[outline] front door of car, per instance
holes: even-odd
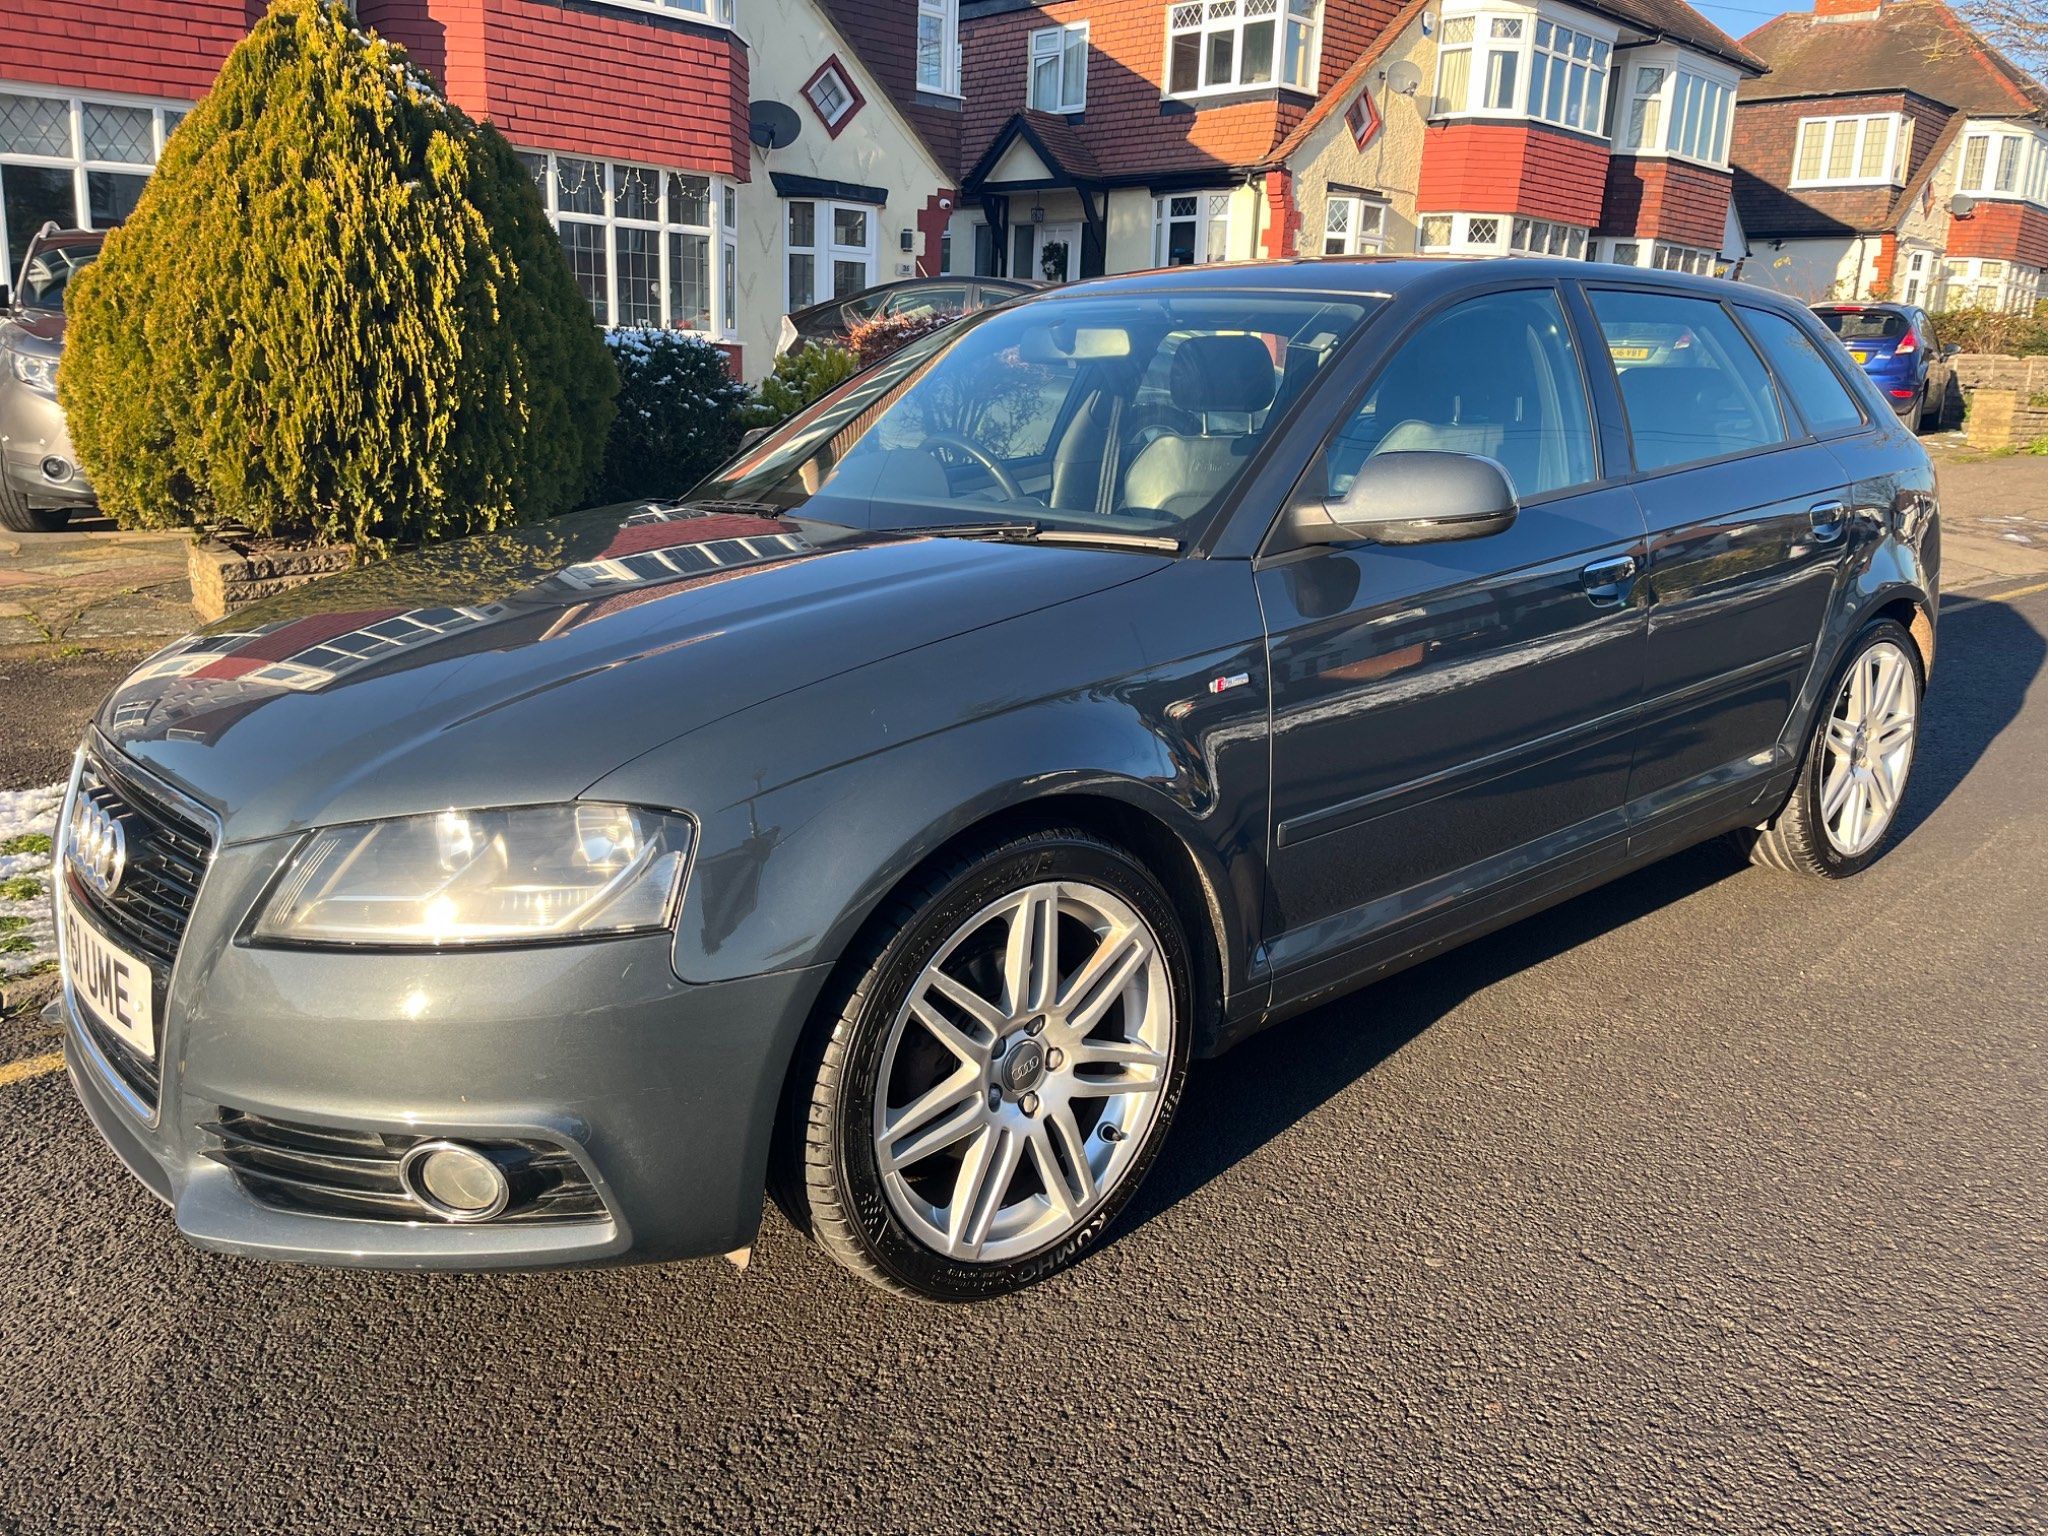
[[[1339,496],[1368,456],[1412,450],[1480,454],[1505,466],[1522,505],[1508,530],[1468,541],[1402,545],[1367,543],[1268,554],[1255,575],[1268,629],[1272,685],[1273,828],[1265,938],[1280,997],[1369,962],[1360,946],[1422,944],[1450,906],[1580,862],[1594,869],[1619,859],[1645,624],[1636,569],[1644,553],[1642,520],[1626,487],[1603,481],[1583,365],[1556,290],[1543,285],[1464,298],[1421,323],[1367,385],[1304,478]]]
[[[1593,287],[1587,292],[1615,370],[1639,476],[1635,489],[1651,536],[1647,581],[1649,619],[1643,712],[1629,794],[1633,817],[1639,824],[1683,813],[1696,802],[1706,816],[1722,796],[1784,767],[1774,753],[1815,650],[1851,537],[1845,469],[1811,433],[1752,339],[1764,321],[1794,331],[1789,321],[1752,311],[1750,336],[1720,301],[1667,291]],[[1855,428],[1862,416],[1837,383],[1835,392]]]

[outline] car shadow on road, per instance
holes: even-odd
[[[1718,838],[1267,1031],[1229,1053],[1222,1063],[1196,1063],[1165,1153],[1108,1240],[1113,1243],[1194,1193],[1370,1072],[1424,1030],[1477,993],[1587,942],[1689,898],[1748,867],[1734,843]],[[1955,792],[2018,712],[2048,653],[2048,640],[2018,609],[1998,602],[1959,597],[1944,604],[1937,667],[1924,714],[1923,745],[1902,812],[1899,837],[1910,837]]]

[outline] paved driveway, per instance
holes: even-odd
[[[1199,1070],[1160,1166],[1113,1242],[1078,1271],[1022,1296],[967,1310],[896,1305],[846,1278],[773,1221],[744,1277],[722,1264],[546,1276],[385,1275],[267,1267],[192,1251],[88,1128],[31,1017],[0,1023],[0,1373],[0,1532],[1292,1531],[2041,1533],[2048,1522],[2048,741],[2048,583],[1951,601],[1902,843],[1861,880],[1832,888],[1746,868],[1718,847],[1696,850],[1286,1026]]]
[[[55,534],[0,532],[0,646],[44,644],[79,645],[178,635],[195,627],[186,563],[189,535],[182,532],[122,532],[101,516],[77,518],[71,528]]]

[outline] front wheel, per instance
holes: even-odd
[[[15,532],[59,532],[67,526],[71,515],[68,508],[46,509],[31,508],[25,495],[6,483],[4,472],[0,472],[0,526]]]
[[[1784,809],[1754,837],[1753,861],[1786,871],[1839,880],[1859,872],[1875,859],[1893,828],[1914,758],[1924,677],[1918,649],[1908,632],[1895,621],[1881,620],[1867,627],[1858,639],[1811,738],[1798,781]]]
[[[1126,852],[1077,829],[1026,834],[943,869],[896,905],[835,1022],[803,1102],[794,1215],[836,1260],[873,1285],[942,1302],[990,1297],[1034,1283],[1073,1263],[1095,1243],[1136,1189],[1164,1139],[1185,1078],[1192,999],[1188,947],[1171,903],[1154,878]]]

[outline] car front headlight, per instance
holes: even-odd
[[[666,929],[673,924],[692,841],[691,823],[680,817],[617,804],[578,803],[543,807],[439,813],[327,828],[305,844],[270,892],[250,935],[257,941],[331,945],[444,947],[605,937]]]
[[[14,352],[11,356],[12,373],[18,381],[39,392],[51,395],[55,394],[59,359],[45,355]]]

